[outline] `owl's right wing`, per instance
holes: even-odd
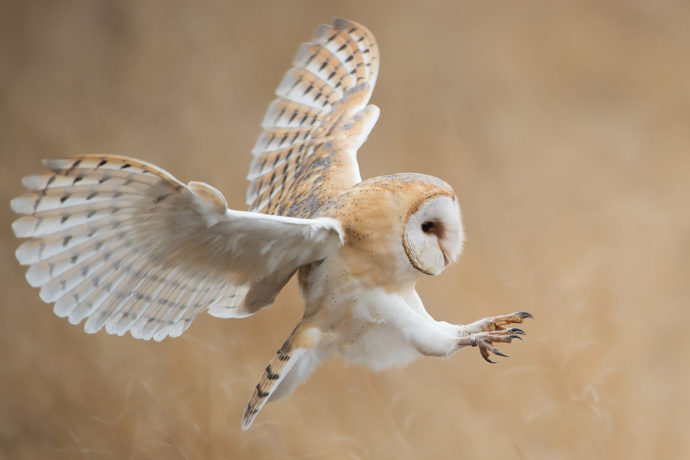
[[[16,236],[30,238],[17,249],[16,256],[20,263],[29,266],[26,277],[31,286],[40,287],[40,297],[47,303],[55,303],[54,312],[76,324],[86,318],[85,331],[93,333],[105,326],[108,332],[123,335],[129,330],[135,338],[163,340],[166,336],[179,336],[200,312],[208,310],[217,316],[243,317],[272,302],[282,284],[299,266],[322,259],[341,245],[340,223],[331,219],[301,219],[228,209],[223,195],[214,188],[199,182],[184,184],[165,171],[153,165],[124,157],[106,156],[82,156],[65,159],[48,160],[44,163],[53,172],[25,177],[23,183],[31,192],[11,201],[12,210],[23,215],[12,224]],[[252,287],[259,285],[258,294],[252,294]],[[247,309],[249,296],[254,303]]]
[[[278,97],[269,106],[262,124],[263,130],[252,152],[254,156],[248,177],[247,203],[251,210],[264,213],[298,217],[308,217],[330,198],[361,181],[356,155],[378,118],[379,109],[372,105],[367,106],[377,78],[379,62],[378,47],[372,34],[364,27],[352,21],[336,18],[331,25],[322,25],[315,31],[311,42],[302,44],[293,61],[293,66],[285,75],[276,92]]]

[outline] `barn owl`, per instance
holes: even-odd
[[[305,302],[304,316],[268,363],[243,414],[242,427],[248,429],[266,402],[291,393],[326,359],[340,353],[348,361],[379,370],[408,363],[421,355],[447,357],[462,347],[477,347],[488,362],[492,353],[505,357],[493,344],[521,338],[525,331],[511,326],[533,316],[526,312],[490,317],[464,326],[433,320],[414,288],[419,278],[438,275],[462,252],[464,236],[458,200],[452,188],[441,179],[421,174],[395,174],[361,181],[356,155],[377,120],[380,109],[368,103],[378,74],[379,52],[373,36],[363,25],[337,18],[331,24],[318,27],[310,42],[302,44],[266,113],[248,174],[247,211],[228,209],[226,199],[216,188],[201,182],[184,183],[153,164],[120,156],[90,155],[43,161],[49,172],[24,177],[23,184],[30,192],[11,201],[11,208],[21,216],[11,225],[17,237],[28,238],[15,252],[19,263],[29,266],[26,277],[31,286],[40,287],[41,300],[54,304],[54,313],[76,325],[85,319],[85,331],[92,334],[104,328],[108,333],[157,340],[181,335],[202,311],[221,318],[245,318],[272,304],[277,294],[296,272]]]

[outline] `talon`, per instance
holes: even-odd
[[[482,345],[484,346],[480,346],[480,352],[483,358],[488,362],[494,364],[495,362],[490,359],[489,354],[487,350],[486,345]]]
[[[510,339],[518,339],[522,341],[523,339],[522,337],[518,335],[513,334],[507,337]]]
[[[499,356],[506,357],[506,358],[510,356],[503,353],[499,350],[495,348],[491,347],[493,348],[490,348],[490,351],[495,354]]]
[[[512,328],[507,331],[508,332],[514,334],[521,334],[525,335],[526,333],[526,332],[519,328]]]
[[[529,318],[534,319],[533,313],[532,315],[531,313],[524,311],[520,311],[522,312],[516,312],[515,315],[518,316],[523,319]]]
[[[488,354],[487,356],[483,356],[483,357],[488,363],[495,364],[496,362],[492,360],[488,357]]]

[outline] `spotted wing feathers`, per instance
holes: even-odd
[[[197,315],[212,306],[218,316],[245,316],[257,310],[246,311],[243,299],[253,284],[271,276],[292,274],[299,265],[321,258],[339,242],[338,223],[325,219],[302,220],[227,209],[225,198],[214,187],[198,182],[182,183],[163,170],[145,162],[114,156],[84,156],[65,159],[48,160],[44,163],[52,172],[25,177],[23,183],[30,192],[11,201],[12,210],[22,215],[12,225],[15,235],[29,239],[15,251],[19,263],[29,266],[26,277],[31,286],[40,287],[40,296],[46,303],[54,303],[54,312],[76,324],[86,319],[86,332],[95,332],[104,327],[110,333],[122,335],[129,331],[137,338],[160,340],[167,336],[179,336]]]
[[[366,108],[378,74],[378,49],[373,35],[361,25],[342,19],[335,19],[332,25],[322,25],[316,31],[311,42],[302,44],[293,61],[293,67],[285,75],[276,92],[278,98],[270,104],[262,124],[263,130],[252,152],[254,156],[248,177],[250,184],[247,194],[247,202],[251,210],[272,214],[307,217],[320,205],[333,195],[361,181],[356,160],[356,150],[366,138],[378,116],[378,109],[373,106]],[[366,119],[365,123],[356,124],[355,119]]]

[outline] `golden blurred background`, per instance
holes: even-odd
[[[690,4],[686,1],[451,0],[435,2],[185,2],[75,1],[0,2],[0,245],[3,304],[0,313],[0,459],[476,458],[481,459],[689,458],[690,305]],[[488,366],[474,349],[464,349],[447,361],[427,357],[406,368],[377,373],[331,360],[292,396],[266,406],[251,431],[240,431],[241,412],[267,361],[301,316],[302,304],[294,281],[278,298],[275,306],[246,320],[219,320],[203,314],[181,339],[150,343],[100,333],[92,336],[54,315],[27,283],[13,253],[19,242],[11,235],[9,199],[22,193],[20,177],[39,170],[41,158],[87,153],[115,153],[153,161],[181,179],[206,181],[224,192],[232,208],[244,209],[245,178],[263,114],[299,44],[335,15],[365,24],[378,38],[383,64],[372,102],[382,108],[381,119],[359,154],[362,177],[413,170],[439,176],[454,186],[461,200],[468,239],[462,260],[438,278],[424,279],[418,287],[428,309],[436,318],[459,323],[526,308],[537,317],[526,325],[529,340],[502,347],[512,357]]]

